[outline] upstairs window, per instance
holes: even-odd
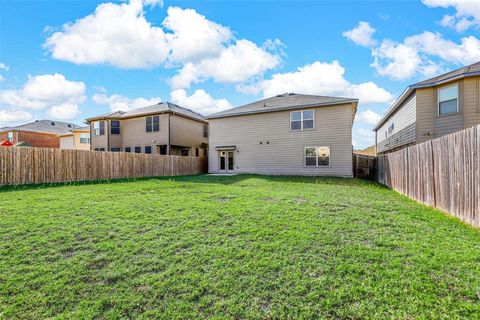
[[[203,125],[203,136],[204,138],[208,138],[208,125]]]
[[[151,117],[146,117],[146,132],[158,132],[159,130],[159,116],[149,116]]]
[[[439,88],[438,91],[438,114],[441,115],[447,114],[454,113],[458,112],[458,85],[456,84],[447,87]]]
[[[83,144],[90,144],[90,134],[88,133],[80,133],[80,143]]]
[[[94,124],[94,133],[96,136],[100,136],[105,134],[105,122],[103,121],[95,121]]]
[[[290,128],[292,131],[303,130],[313,129],[314,127],[314,110],[305,110],[303,111],[294,111],[290,113]]]
[[[120,134],[120,121],[116,120],[112,120],[110,123],[111,127],[111,133],[112,135],[116,135]]]
[[[7,139],[9,142],[13,142],[14,140],[14,133],[12,132],[8,132]]]
[[[316,167],[325,166],[330,166],[330,147],[326,146],[322,146],[318,147],[306,147],[305,150],[305,166],[312,166]]]

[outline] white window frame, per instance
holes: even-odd
[[[290,119],[289,126],[290,131],[295,131],[314,130],[315,128],[315,110],[313,109],[307,109],[305,110],[295,110],[290,112]],[[304,115],[302,114],[307,111],[312,111],[312,115],[313,115],[312,119],[313,123],[313,127],[311,128],[304,129],[303,127]],[[300,121],[301,125],[300,129],[292,129],[291,122],[292,124],[292,114],[296,112],[300,112],[301,116]],[[294,120],[297,121],[299,120]]]
[[[329,145],[326,145],[322,146],[308,146],[304,147],[303,155],[304,161],[304,167],[311,167],[315,168],[320,167],[331,167],[331,146]],[[318,149],[320,148],[328,148],[329,152],[328,161],[328,165],[319,165],[318,162]],[[306,160],[307,156],[306,155],[306,149],[308,149],[309,148],[314,148],[315,150],[316,165],[314,166],[307,165]]]
[[[79,140],[81,144],[90,144],[90,134],[88,133],[80,133]],[[86,142],[82,142],[82,139],[86,139],[88,141]],[[88,137],[82,137],[83,134],[84,136],[88,135]]]
[[[106,127],[104,123],[104,134],[101,135],[100,132],[100,122],[103,122],[103,120],[98,120],[100,121],[95,121],[93,122],[94,130],[94,135],[97,136],[101,136],[105,135],[105,133]]]
[[[441,87],[437,89],[437,116],[444,116],[454,114],[459,112],[459,90],[458,83],[457,83],[450,85]],[[452,87],[456,87],[457,96],[456,101],[456,111],[454,112],[442,114],[440,112],[440,102],[441,104],[440,97],[440,91],[444,89],[450,88]]]

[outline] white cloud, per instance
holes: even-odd
[[[164,31],[159,27],[152,26],[144,17],[143,6],[141,0],[130,0],[130,2],[118,4],[112,3],[105,3],[98,5],[94,13],[72,23],[64,24],[62,30],[54,33],[44,42],[44,47],[48,49],[55,59],[63,60],[78,64],[108,64],[122,68],[145,68],[159,65],[166,60],[169,52]]]
[[[405,38],[402,44],[387,39],[382,41],[381,45],[372,49],[372,54],[374,58],[372,66],[380,75],[387,76],[396,80],[405,80],[414,76],[419,73],[425,76],[432,76],[442,71],[442,63],[450,63],[460,65],[467,65],[480,60],[480,40],[473,36],[464,37],[458,44],[450,40],[445,39],[441,34],[425,31],[425,32]],[[432,60],[440,60],[437,62]]]
[[[343,36],[349,39],[358,45],[364,46],[365,47],[369,47],[375,45],[376,41],[372,37],[375,31],[375,29],[371,27],[368,22],[360,21],[357,27],[351,30],[343,32]]]
[[[9,67],[5,64],[0,62],[0,70],[3,70],[8,71],[9,69]]]
[[[357,127],[353,129],[352,137],[353,141],[352,142],[356,150],[357,149],[362,149],[372,145],[375,143],[375,136],[373,131],[371,130]]]
[[[10,109],[12,110],[0,110],[0,126],[13,126],[18,124],[22,122],[30,121],[33,117],[32,114],[26,111],[22,110]]]
[[[96,93],[92,98],[95,103],[101,105],[108,105],[112,112],[119,111],[126,111],[148,106],[161,102],[161,98],[159,97],[146,98],[140,97],[132,99],[124,96],[115,94],[111,95],[107,95],[102,93],[100,94]]]
[[[371,125],[376,125],[381,118],[381,115],[380,115],[374,111],[369,109],[366,110],[358,113],[357,114],[356,120],[363,123]]]
[[[4,76],[0,75],[0,82],[4,81],[5,80]]]
[[[172,91],[170,95],[172,102],[179,105],[193,110],[202,114],[210,114],[222,111],[228,109],[232,107],[228,100],[224,99],[215,99],[202,89],[198,89],[191,95],[189,97],[185,89],[177,89]]]
[[[358,84],[350,83],[344,76],[345,70],[337,60],[330,63],[317,61],[311,64],[300,67],[295,71],[291,72],[274,74],[270,79],[263,80],[251,87],[244,88],[244,91],[253,90],[261,91],[265,97],[273,96],[279,94],[287,92],[294,92],[302,94],[311,94],[350,97],[359,99],[361,104],[382,103],[388,103],[392,101],[393,97],[391,93],[370,81]]]
[[[29,76],[28,80],[21,89],[0,91],[0,104],[6,105],[18,109],[29,109],[40,110],[49,108],[49,114],[52,118],[64,120],[71,120],[79,114],[79,104],[82,104],[86,99],[85,93],[86,87],[83,82],[79,82],[67,80],[63,75],[57,73],[55,74],[49,74],[34,76]]]
[[[224,49],[224,43],[233,38],[232,33],[229,28],[223,26],[209,20],[205,16],[198,14],[194,9],[183,9],[176,7],[170,7],[167,11],[167,16],[163,22],[163,26],[173,32],[167,34],[168,43],[171,51],[170,56],[170,60],[174,62],[197,62],[206,58],[218,56]]]
[[[177,75],[172,78],[172,88],[188,88],[192,82],[200,82],[208,78],[213,78],[215,81],[223,83],[241,83],[251,78],[277,66],[281,61],[280,57],[267,51],[248,40],[239,40],[234,44],[224,49],[218,57],[211,58],[202,60],[200,63],[187,63],[180,71]]]
[[[180,68],[179,73],[171,81],[173,88],[188,88],[192,82],[199,82],[209,78],[221,83],[238,83],[260,75],[264,72],[277,66],[281,61],[279,49],[284,45],[278,40],[268,41],[261,47],[246,39],[236,39],[229,28],[209,20],[194,10],[175,7],[168,8],[166,17],[161,26],[153,26],[144,16],[143,5],[152,1],[131,0],[127,3],[108,3],[100,4],[93,13],[72,23],[63,24],[62,30],[54,33],[43,44],[51,53],[54,58],[78,64],[107,64],[122,68],[145,68],[162,66],[167,67]]]
[[[478,0],[423,0],[421,2],[429,7],[440,7],[444,8],[453,7],[456,11],[455,16],[449,15],[445,15],[440,22],[442,26],[454,28],[459,32],[465,31],[472,27],[480,27],[480,5]]]
[[[52,107],[48,112],[48,116],[54,119],[63,120],[71,120],[78,116],[80,113],[79,106],[76,104],[64,103],[66,104],[57,105]]]

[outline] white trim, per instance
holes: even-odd
[[[329,145],[325,145],[321,146],[305,146],[304,149],[303,153],[304,163],[304,167],[312,167],[316,168],[327,167],[331,167],[331,146]],[[319,158],[318,149],[320,148],[328,148],[329,152],[328,159],[328,165],[319,165],[318,162],[318,156]],[[311,166],[306,164],[306,157],[307,159],[306,153],[306,149],[309,148],[314,148],[315,150],[316,165],[315,166]],[[310,158],[314,156],[308,156]]]
[[[315,130],[315,109],[306,109],[304,110],[300,110],[290,111],[290,118],[289,127],[290,131],[298,131]],[[314,127],[305,129],[303,128],[303,124],[304,118],[303,113],[307,111],[312,111],[312,116],[313,126]],[[300,129],[292,129],[291,123],[292,123],[292,114],[297,112],[300,112],[301,118],[300,116],[300,120],[293,120],[294,121],[300,121],[301,127]],[[311,120],[309,119],[308,119],[306,120]]]
[[[437,88],[437,116],[443,116],[451,114],[458,113],[459,111],[459,88],[458,83],[454,83],[454,84]],[[456,87],[456,111],[443,114],[440,114],[440,102],[441,104],[440,97],[440,90],[451,88],[452,87]],[[445,101],[449,101],[451,100],[447,100]]]

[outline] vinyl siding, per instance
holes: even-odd
[[[352,140],[351,133],[353,108],[351,104],[315,108],[315,130],[295,131],[290,131],[290,111],[282,111],[214,119],[210,119],[209,156],[209,172],[214,173],[218,172],[219,161],[218,152],[214,147],[235,145],[237,149],[234,153],[235,161],[235,172],[241,173],[304,175],[352,176]],[[310,146],[330,146],[330,167],[304,167],[304,148]]]
[[[207,124],[202,122],[197,121],[187,118],[176,115],[171,115],[170,124],[170,129],[171,139],[170,143],[177,146],[200,147],[208,143],[208,138],[203,138],[203,126]]]
[[[74,148],[74,139],[73,134],[71,135],[65,136],[61,136],[60,139],[60,149],[68,149],[73,150]]]
[[[415,92],[408,97],[391,117],[376,131],[377,151],[379,153],[398,148],[405,145],[415,143],[416,135],[415,131],[416,111],[417,110],[416,103],[416,95]],[[394,131],[386,136],[386,132],[388,132],[388,127],[393,121],[394,127]]]
[[[480,77],[464,79],[464,102],[465,100],[464,109],[464,124],[465,128],[480,124]]]
[[[91,143],[91,149],[93,150],[96,148],[103,148],[108,151],[108,139],[109,125],[108,121],[105,121],[105,134],[101,136],[97,136],[95,135],[94,126],[94,122],[90,123]]]
[[[79,150],[90,150],[90,144],[80,143],[80,137],[81,133],[88,133],[86,132],[74,132],[73,137],[74,141],[74,149]]]
[[[142,152],[144,152],[144,146],[152,146],[152,150],[155,152],[154,145],[164,145],[168,144],[168,138],[169,134],[168,125],[168,114],[161,114],[159,119],[160,123],[160,128],[159,132],[146,132],[146,117],[133,118],[129,119],[125,119],[121,121],[121,136],[123,140],[122,143],[122,151],[126,147],[131,147],[133,153],[134,147],[138,146],[142,147]]]

